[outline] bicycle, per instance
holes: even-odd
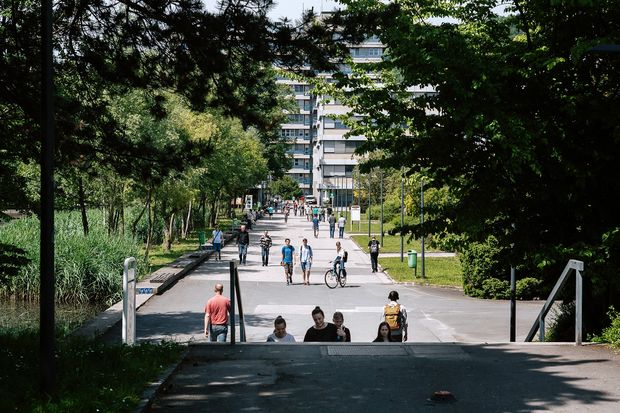
[[[338,284],[342,287],[344,287],[346,283],[346,270],[343,270],[340,263],[336,263],[336,271],[335,273],[333,267],[327,270],[325,274],[325,284],[331,289],[337,288]],[[330,261],[330,265],[331,263],[334,261]]]

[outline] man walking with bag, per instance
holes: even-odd
[[[372,272],[374,273],[378,271],[378,258],[380,246],[380,243],[376,240],[376,236],[373,235],[371,241],[369,241],[368,245],[371,261]]]

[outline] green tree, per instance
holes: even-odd
[[[289,175],[286,175],[281,178],[272,182],[271,185],[271,192],[276,195],[280,195],[284,199],[291,199],[300,197],[303,195],[303,191],[299,187],[299,183],[296,181]]]
[[[587,52],[594,44],[620,42],[620,2],[609,0],[582,2],[514,1],[506,16],[495,13],[496,1],[402,1],[392,2],[343,0],[357,19],[361,32],[378,35],[389,51],[381,63],[356,68],[351,76],[340,76],[340,87],[349,87],[348,102],[356,114],[367,115],[353,127],[352,134],[369,137],[361,152],[383,150],[386,156],[381,161],[371,161],[370,166],[404,167],[408,174],[420,172],[429,178],[429,187],[448,188],[451,196],[438,212],[442,217],[413,232],[433,232],[446,228],[473,241],[483,241],[492,234],[513,262],[528,262],[529,267],[546,276],[547,285],[553,281],[569,257],[588,261],[594,293],[620,289],[618,277],[604,268],[616,260],[617,251],[603,260],[594,259],[607,251],[606,242],[616,245],[620,218],[608,195],[620,191],[616,162],[619,151],[620,61],[616,55],[601,56]],[[380,82],[375,83],[366,74],[368,70],[380,73]],[[430,17],[451,18],[447,23],[430,24]],[[611,295],[606,294],[600,306],[607,309]]]

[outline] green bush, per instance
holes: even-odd
[[[510,299],[510,285],[508,281],[495,278],[488,278],[483,281],[482,286],[483,296],[484,298],[499,299]]]
[[[384,202],[383,212],[384,222],[386,223],[398,218],[398,223],[400,223],[400,205],[401,204],[389,201]],[[379,220],[381,215],[381,205],[371,205],[370,209],[371,213],[371,219],[375,220]]]
[[[607,343],[616,349],[620,349],[620,312],[615,310],[615,308],[611,305],[607,314],[611,323],[608,327],[603,330],[600,336],[595,336],[591,337],[591,341],[602,343]]]
[[[540,298],[540,289],[542,282],[541,280],[531,277],[527,277],[516,281],[516,298],[520,300],[531,300],[535,298]]]
[[[497,276],[507,271],[505,265],[500,260],[501,249],[497,245],[496,239],[490,236],[485,243],[470,243],[464,249],[460,257],[462,268],[464,293],[470,296],[484,298],[493,298],[486,295],[483,285],[484,281],[491,278],[497,278]],[[488,285],[488,291],[495,290],[496,285],[495,281]]]
[[[560,304],[557,310],[555,309],[552,310],[553,318],[545,337],[545,341],[556,342],[573,342],[575,339],[575,306],[573,301]]]
[[[74,303],[95,302],[104,302],[110,304],[119,300],[122,296],[122,284],[123,262],[126,257],[133,256],[139,259],[139,242],[128,236],[118,235],[108,235],[101,212],[91,210],[88,215],[90,230],[88,236],[84,236],[79,213],[57,212],[55,218],[55,253],[56,299],[60,302]],[[24,257],[29,261],[20,267],[19,271],[0,286],[0,292],[22,299],[37,299],[39,294],[39,222],[38,217],[33,216],[12,221],[0,227],[0,240],[24,251]],[[147,267],[139,260],[138,265],[138,275]]]

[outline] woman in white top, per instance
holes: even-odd
[[[346,251],[341,245],[340,241],[336,241],[336,250],[337,254],[333,261],[333,269],[335,274],[336,272],[336,264],[340,264],[341,271],[341,275],[342,277],[346,277],[345,263],[345,257]]]
[[[274,322],[274,332],[268,336],[267,341],[268,342],[286,343],[287,342],[296,342],[295,338],[291,335],[286,332],[286,321],[279,315]]]

